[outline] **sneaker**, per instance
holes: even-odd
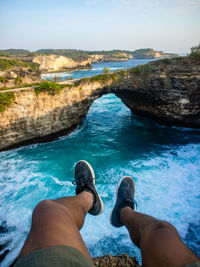
[[[134,199],[134,182],[132,178],[128,176],[124,176],[119,182],[117,187],[116,198],[116,202],[111,214],[110,219],[111,226],[118,227],[124,226],[123,225],[120,220],[120,213],[121,209],[128,206],[132,208],[134,210],[135,205],[136,203]]]
[[[95,187],[95,176],[94,171],[90,164],[86,161],[84,160],[80,160],[82,161],[77,162],[75,166],[75,182],[72,183],[75,184],[76,184],[76,195],[80,194],[81,192],[86,191],[92,193],[94,201],[93,206],[90,210],[89,213],[93,215],[98,215],[101,213],[102,213],[104,206],[100,196],[98,194]]]

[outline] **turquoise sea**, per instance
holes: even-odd
[[[0,233],[0,246],[4,245],[4,250],[11,249],[0,266],[7,267],[18,254],[21,248],[30,228],[31,214],[34,207],[40,200],[74,195],[75,187],[72,183],[74,175],[74,165],[79,159],[84,159],[90,162],[95,171],[97,188],[101,195],[105,206],[104,212],[98,217],[87,215],[84,227],[81,232],[92,256],[100,256],[106,254],[115,255],[125,253],[136,256],[141,259],[139,250],[132,244],[125,228],[113,228],[109,223],[109,217],[115,198],[116,185],[123,175],[131,175],[135,181],[136,193],[135,197],[138,204],[138,211],[145,213],[170,222],[175,225],[184,242],[200,256],[200,130],[162,126],[148,119],[132,114],[128,108],[114,94],[108,94],[95,101],[84,120],[79,125],[75,131],[69,135],[48,143],[36,144],[0,153],[0,226],[6,226],[8,230]]]
[[[83,78],[85,77],[97,75],[101,73],[105,67],[108,67],[111,72],[120,69],[135,67],[135,66],[148,63],[149,62],[157,60],[155,59],[138,59],[140,60],[135,59],[133,60],[131,60],[119,62],[111,62],[93,63],[92,65],[92,69],[86,70],[88,69],[83,70],[67,72],[55,73],[43,74],[42,77],[44,80],[48,79],[52,80],[51,79],[55,77],[62,79],[60,80],[75,79]]]

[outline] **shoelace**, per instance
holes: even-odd
[[[79,181],[73,180],[72,183],[73,185],[82,186],[88,183],[84,181],[84,177],[85,178],[83,175]],[[91,178],[94,180],[95,180],[95,178]],[[83,180],[82,178],[83,176]]]
[[[137,200],[133,199],[134,207],[135,210],[137,210],[137,206],[138,206],[136,201]]]

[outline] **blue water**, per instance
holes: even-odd
[[[136,191],[135,197],[138,204],[138,211],[145,213],[170,222],[176,226],[184,242],[200,256],[200,139],[200,131],[190,129],[162,126],[148,119],[134,115],[114,94],[108,94],[94,102],[86,117],[74,132],[53,142],[32,145],[9,151],[0,153],[0,225],[7,224],[8,232],[0,234],[0,245],[5,244],[11,251],[2,263],[1,267],[7,267],[18,254],[21,248],[30,228],[31,214],[34,207],[40,200],[74,195],[75,187],[72,183],[74,172],[74,163],[81,159],[89,161],[95,170],[97,188],[102,197],[105,207],[104,213],[97,217],[87,215],[84,227],[81,232],[92,256],[127,253],[134,255],[140,260],[140,252],[131,242],[125,227],[117,229],[112,227],[109,223],[109,217],[115,198],[116,185],[123,175],[129,175],[134,176]]]
[[[56,77],[60,78],[61,80],[74,79],[85,78],[83,77],[93,76],[99,74],[103,72],[104,67],[108,67],[109,68],[111,72],[120,69],[129,68],[134,67],[138,65],[145,64],[152,61],[154,61],[157,59],[133,59],[135,60],[131,60],[119,62],[111,62],[93,63],[92,65],[92,69],[88,70],[83,70],[67,72],[57,73],[42,74],[42,79],[47,80],[45,79],[50,79],[50,80]]]

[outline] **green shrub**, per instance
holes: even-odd
[[[191,50],[190,57],[198,61],[200,61],[200,44],[196,46],[191,48]]]
[[[5,57],[10,57],[10,55],[6,53],[0,53],[0,56]]]
[[[109,74],[107,74],[103,73],[105,74],[101,74],[91,77],[90,80],[92,82],[99,82],[103,83],[107,81],[111,78],[111,75]]]
[[[1,71],[12,69],[14,67],[26,67],[31,69],[35,71],[37,71],[39,67],[39,63],[23,62],[17,59],[4,59],[0,58],[0,70],[3,70]]]
[[[161,60],[162,62],[163,63],[167,65],[169,65],[171,62],[169,58],[166,58]]]
[[[52,95],[54,95],[58,93],[65,87],[67,86],[65,85],[61,85],[54,82],[47,81],[41,82],[37,88],[35,88],[35,92],[37,96],[40,92],[46,92]]]
[[[0,112],[2,112],[6,110],[6,107],[10,106],[15,98],[15,97],[14,93],[10,92],[8,93],[0,93]]]
[[[136,67],[135,67],[130,70],[130,72],[135,74],[138,75],[145,75],[147,76],[151,74],[152,73],[152,69],[150,65],[144,65]]]
[[[88,82],[101,82],[99,83],[103,84],[110,80],[117,81],[119,77],[119,74],[117,73],[111,73],[113,74],[109,73],[106,74],[104,73],[97,75],[87,78],[83,78],[78,80],[73,83],[73,86],[77,87]]]
[[[119,74],[117,72],[112,74],[111,73],[110,77],[112,80],[116,82],[116,80],[117,82],[119,78]]]
[[[19,88],[22,83],[22,78],[19,76],[17,76],[14,81],[15,85],[16,84]]]
[[[122,70],[117,73],[121,76],[124,76],[128,73],[124,70]]]
[[[0,82],[4,84],[5,87],[7,82],[8,82],[8,78],[1,76],[0,77]]]
[[[82,84],[83,84],[87,81],[89,81],[89,78],[84,78],[80,79],[74,82],[73,85],[73,86],[77,87],[81,85]]]

